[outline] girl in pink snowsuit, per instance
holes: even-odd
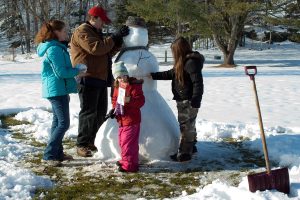
[[[138,80],[134,78],[128,76],[128,72],[123,62],[113,63],[113,67],[112,69],[115,80],[115,86],[113,95],[112,99],[113,111],[117,120],[119,124],[119,143],[121,150],[121,160],[116,163],[119,167],[119,171],[124,172],[138,172],[139,141],[140,125],[141,119],[141,115],[140,108],[145,104],[145,98],[143,94],[142,88],[143,80]]]

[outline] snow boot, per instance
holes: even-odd
[[[77,147],[77,152],[78,156],[85,157],[92,157],[92,154],[91,150],[87,147]]]
[[[118,169],[118,171],[124,173],[126,173],[129,172],[121,167],[123,166],[119,166]]]
[[[172,155],[170,155],[170,159],[176,162],[179,161],[177,159],[177,155],[179,154],[176,153]]]
[[[64,153],[63,157],[64,158],[59,161],[69,161],[74,160],[73,156],[72,156],[68,154]]]
[[[96,152],[97,151],[97,147],[93,144],[89,144],[88,147],[91,151]]]
[[[196,145],[195,146],[194,144],[192,153],[194,154],[198,152]]]
[[[122,167],[122,164],[118,161],[117,160],[116,164],[118,167]]]
[[[192,157],[190,154],[182,153],[184,154],[179,154],[177,157],[178,162],[183,162],[190,161]]]

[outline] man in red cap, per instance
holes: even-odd
[[[112,21],[108,17],[105,10],[99,6],[94,6],[88,12],[88,21],[79,26],[74,32],[71,38],[71,57],[72,65],[83,64],[87,66],[87,72],[77,78],[80,103],[81,110],[79,114],[79,123],[77,143],[77,155],[84,157],[88,157],[92,156],[92,151],[95,151],[94,141],[98,130],[104,121],[104,118],[107,112],[107,86],[110,85],[111,58],[112,54],[115,50],[120,48],[123,42],[123,37],[129,34],[129,28],[124,26],[110,37],[103,38],[102,28],[104,24],[108,24]]]

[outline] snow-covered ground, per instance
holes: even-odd
[[[40,188],[45,188],[53,186],[51,182],[48,178],[37,176],[29,170],[15,164],[20,159],[27,153],[31,153],[34,149],[32,147],[23,144],[12,139],[10,134],[6,130],[0,129],[0,199],[30,199],[35,189]]]
[[[189,196],[184,195],[178,199],[300,199],[300,86],[300,45],[287,42],[273,45],[271,49],[261,51],[244,48],[237,51],[235,58],[238,67],[233,69],[220,69],[213,67],[220,63],[212,58],[216,55],[222,55],[217,49],[201,50],[206,59],[206,63],[203,72],[205,88],[202,104],[197,120],[199,158],[207,159],[213,155],[226,161],[226,154],[230,153],[209,144],[228,138],[250,138],[244,145],[248,148],[261,151],[261,144],[255,104],[251,81],[244,74],[243,65],[258,65],[257,86],[266,132],[270,158],[281,166],[288,166],[291,180],[291,195],[287,196],[275,191],[269,191],[253,193],[249,192],[246,177],[242,181],[238,187],[234,187],[221,180],[216,180],[203,188],[199,188],[197,193]],[[18,55],[17,62],[0,61],[0,114],[18,113],[16,119],[29,121],[34,125],[22,125],[15,127],[21,131],[32,134],[38,141],[46,142],[51,122],[51,109],[48,101],[41,98],[40,65],[38,58],[27,60]],[[0,134],[0,180],[0,199],[6,197],[14,198],[15,190],[19,191],[18,195],[24,194],[24,198],[30,198],[30,191],[42,183],[46,186],[50,184],[46,179],[36,176],[27,170],[23,169],[16,165],[18,159],[25,153],[31,150],[10,138],[9,134],[2,130]],[[71,95],[71,126],[66,137],[77,137],[79,103],[77,95]],[[157,88],[177,116],[176,104],[172,99],[169,81],[160,81]],[[163,56],[165,50],[169,50],[170,44],[151,47],[150,51],[157,56]],[[22,186],[19,182],[21,175],[28,176],[26,184]],[[160,70],[168,70],[172,64],[160,66]],[[190,165],[199,165],[199,163],[193,163]]]

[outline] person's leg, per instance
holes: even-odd
[[[196,116],[197,118],[198,109],[192,108],[189,101],[184,101],[180,102],[177,102],[178,114],[178,120],[180,127],[181,133],[181,137],[179,150],[178,155],[177,157],[183,160],[190,160],[193,151],[193,147],[195,143],[195,139],[197,134],[196,132],[195,125]],[[182,156],[187,158],[181,158]]]
[[[138,171],[138,164],[139,148],[138,144],[139,138],[140,126],[138,123],[137,125],[127,126],[126,126],[122,128],[121,139],[121,152],[122,158],[121,162],[122,168],[126,171],[130,172],[134,172]]]
[[[58,120],[56,115],[55,110],[53,107],[53,104],[50,105],[52,105],[52,109],[53,117],[51,129],[50,134],[52,134],[58,125]]]
[[[87,147],[90,143],[90,138],[94,135],[95,125],[97,122],[97,108],[99,95],[98,88],[84,86],[82,85],[78,85],[78,91],[80,102],[80,107],[81,109],[79,115],[79,125],[78,129],[77,146],[80,147]]]
[[[107,113],[108,102],[107,91],[107,87],[102,87],[104,88],[99,88],[99,95],[97,105],[97,118],[93,131],[91,135],[90,141],[90,145],[93,146],[94,144],[95,138],[98,131],[101,126],[104,122],[105,121],[104,119]]]
[[[49,140],[46,148],[44,154],[43,159],[46,160],[62,160],[63,156],[62,141],[66,131],[67,131],[70,125],[69,108],[69,99],[68,95],[64,95],[66,96],[61,96],[48,99],[51,103],[53,108],[53,112],[56,115],[58,124],[56,128],[53,131],[49,138]]]
[[[118,166],[122,166],[123,155],[123,151],[122,146],[123,146],[122,141],[123,143],[123,139],[122,136],[123,138],[123,133],[124,127],[122,127],[120,126],[118,130],[119,131],[118,134],[118,138],[119,146],[121,151],[120,154],[121,158],[120,159],[117,163]]]

